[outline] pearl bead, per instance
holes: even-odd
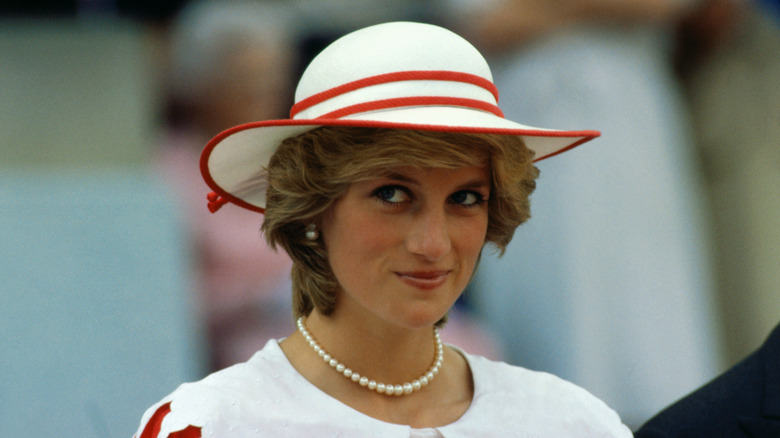
[[[318,344],[316,340],[306,329],[304,322],[304,317],[300,317],[296,322],[299,331],[309,345],[319,357],[330,366],[336,369],[336,371],[363,387],[389,396],[393,395],[396,396],[407,395],[419,390],[429,384],[438,373],[443,363],[444,351],[438,330],[435,326],[434,328],[434,348],[436,352],[435,359],[432,365],[422,376],[415,380],[396,385],[380,383],[354,372],[341,363],[328,353]]]

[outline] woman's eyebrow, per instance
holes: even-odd
[[[380,177],[400,182],[419,185],[419,181],[407,175],[398,172],[392,171],[384,173]]]
[[[420,185],[420,182],[414,178],[399,172],[393,171],[389,171],[382,174],[381,177],[386,179],[416,185]],[[478,189],[489,188],[491,185],[488,179],[479,177],[459,185],[458,186],[457,190]]]
[[[466,182],[458,186],[459,190],[472,189],[479,189],[490,188],[491,186],[490,182],[486,179],[482,178],[478,178],[473,180]]]

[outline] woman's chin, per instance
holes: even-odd
[[[399,324],[411,329],[419,329],[432,327],[448,314],[448,309],[444,311],[417,311],[404,316]]]

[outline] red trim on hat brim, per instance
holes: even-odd
[[[207,185],[220,196],[232,203],[255,212],[264,213],[265,209],[249,203],[234,196],[220,187],[212,178],[208,168],[208,159],[215,147],[226,138],[236,133],[250,129],[268,127],[291,126],[309,126],[313,129],[324,126],[363,127],[448,132],[483,134],[514,135],[545,137],[584,137],[566,147],[547,155],[535,158],[534,163],[572,149],[601,135],[599,131],[592,130],[568,131],[529,129],[492,128],[419,124],[385,122],[370,120],[331,119],[283,119],[254,122],[239,125],[224,131],[213,138],[205,147],[200,158],[200,170]]]

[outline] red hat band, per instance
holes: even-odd
[[[452,71],[401,71],[373,76],[350,82],[313,95],[301,100],[292,107],[290,115],[292,119],[336,119],[364,112],[409,106],[444,105],[465,107],[492,113],[503,118],[503,114],[497,105],[498,91],[492,82],[478,75]]]

